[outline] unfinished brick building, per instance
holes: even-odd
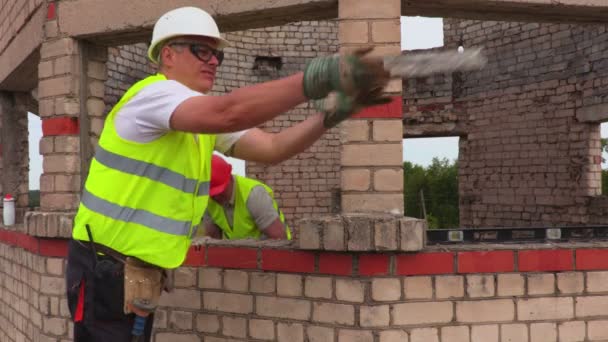
[[[0,114],[2,118],[2,193],[16,194],[21,211],[18,225],[0,228],[0,341],[70,341],[71,328],[64,296],[65,253],[83,179],[106,113],[130,83],[153,71],[142,56],[155,18],[170,8],[194,3],[215,14],[231,45],[215,91],[224,92],[251,83],[279,77],[300,70],[308,58],[371,43],[382,53],[400,53],[399,15],[445,16],[445,49],[483,45],[491,63],[483,71],[393,82],[387,90],[396,96],[394,103],[366,111],[332,131],[305,153],[278,166],[248,165],[248,174],[268,182],[280,195],[281,206],[300,232],[296,243],[210,243],[193,247],[185,265],[175,272],[176,291],[165,296],[156,318],[156,341],[444,341],[599,341],[608,339],[608,255],[604,243],[596,241],[525,245],[459,245],[452,248],[424,247],[424,222],[403,216],[402,138],[428,136],[460,136],[459,168],[461,223],[467,226],[520,226],[603,223],[608,204],[599,194],[600,149],[598,124],[604,120],[608,90],[608,31],[602,22],[608,15],[605,1],[496,0],[412,1],[329,0],[243,1],[186,1],[0,0]],[[44,160],[40,208],[27,209],[27,110],[40,115],[44,126],[40,149]],[[305,105],[266,125],[272,132],[304,118],[311,110]]]

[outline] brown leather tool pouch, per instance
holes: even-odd
[[[127,257],[124,270],[124,310],[125,314],[133,312],[129,304],[133,304],[133,300],[143,301],[147,303],[150,307],[154,308],[158,305],[159,299],[163,286],[163,269],[143,262],[135,258]]]

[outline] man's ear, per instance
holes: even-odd
[[[159,55],[159,61],[162,61],[162,65],[165,66],[172,66],[173,62],[172,64],[175,55],[175,51],[168,46],[166,45],[161,48]]]

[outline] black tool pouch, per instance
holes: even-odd
[[[93,260],[93,274],[88,278],[93,281],[89,281],[89,292],[93,298],[89,298],[93,306],[93,314],[96,320],[117,320],[124,319],[125,316],[123,308],[124,296],[124,264],[121,262],[107,255],[99,255],[96,250],[92,234],[89,226],[85,224],[89,238]]]
[[[93,275],[92,290],[94,314],[95,318],[99,320],[116,320],[123,319],[125,315],[123,310],[124,294],[124,264],[107,256],[98,256]]]

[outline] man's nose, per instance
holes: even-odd
[[[213,54],[211,58],[208,63],[208,64],[214,66],[219,66],[219,59],[214,55]]]

